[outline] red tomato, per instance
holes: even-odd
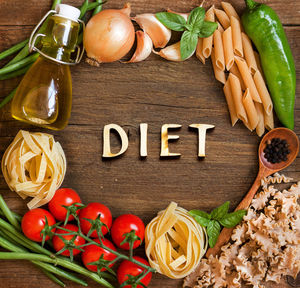
[[[42,242],[43,235],[41,233],[45,226],[46,221],[45,218],[47,218],[48,225],[51,226],[55,224],[56,222],[54,218],[47,210],[39,208],[34,209],[29,211],[23,216],[21,225],[23,233],[24,233],[26,237],[34,241],[38,242]],[[45,240],[47,241],[50,237],[48,235]],[[55,228],[51,231],[55,232]]]
[[[134,229],[136,236],[140,237],[141,241],[138,240],[134,242],[133,248],[135,249],[136,248],[140,245],[144,238],[145,227],[143,221],[138,217],[134,215],[130,214],[124,214],[115,219],[112,226],[111,230],[111,234],[113,241],[118,247],[123,249],[128,250],[130,249],[128,243],[121,244],[125,237],[124,234],[130,232]]]
[[[81,210],[79,216],[81,229],[84,234],[88,234],[89,231],[91,227],[91,223],[88,221],[83,218],[94,220],[96,219],[99,214],[100,216],[101,214],[100,219],[103,223],[107,225],[108,229],[112,228],[111,227],[112,221],[112,215],[108,207],[100,203],[92,202],[94,203],[89,203],[86,207]],[[98,237],[96,230],[94,230],[89,236],[94,238]],[[102,226],[102,231],[103,235],[107,234],[108,232],[107,228],[104,226]]]
[[[60,240],[58,235],[55,235],[52,240],[53,246],[56,252],[60,251],[65,245],[61,238]],[[74,241],[75,246],[79,246],[85,244],[85,240],[81,237],[79,236],[77,236]],[[76,232],[79,230],[77,226],[72,224],[68,224],[65,226],[62,227]],[[75,235],[62,235],[60,236],[67,240],[71,240],[74,236]],[[58,228],[56,231],[56,233],[60,234],[64,234],[69,233],[69,232],[62,230]],[[77,249],[73,249],[73,254],[74,256],[80,253],[81,253],[81,251]],[[64,252],[59,255],[70,256],[70,251],[66,250]]]
[[[139,266],[127,260],[124,260],[120,265],[117,271],[117,278],[120,285],[125,282],[128,278],[127,274],[128,275],[136,276],[142,273],[146,269]],[[140,280],[145,286],[148,286],[150,282],[152,277],[152,273],[150,272]],[[138,261],[148,266],[149,266],[149,263],[144,259],[138,256],[134,256],[133,258]],[[133,286],[129,285],[127,285],[122,288],[130,288]],[[143,288],[143,286],[138,284],[136,288]]]
[[[82,203],[80,198],[78,194],[72,189],[68,188],[61,188],[56,191],[54,196],[48,204],[48,207],[50,211],[56,219],[60,221],[64,221],[66,217],[67,213],[67,211],[65,207],[62,206],[70,206],[75,203]],[[68,220],[69,221],[73,220],[75,218],[71,215]],[[79,210],[77,210],[77,214],[79,214]]]
[[[94,262],[98,261],[101,256],[102,255],[103,255],[103,259],[106,260],[110,261],[114,260],[117,256],[111,252],[108,251],[96,245],[92,244],[93,245],[86,246],[83,253],[81,255],[82,261],[86,268],[90,270],[90,271],[97,272],[97,265],[88,265],[88,263]],[[110,241],[106,239],[102,239],[102,241],[103,245],[115,251],[117,251],[115,247]],[[95,239],[94,241],[98,243],[100,243],[99,239]],[[103,268],[102,267],[101,271],[105,271],[107,269]],[[112,265],[109,265],[109,267],[113,267],[113,263]]]

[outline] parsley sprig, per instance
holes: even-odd
[[[188,211],[200,225],[206,227],[208,237],[209,245],[212,249],[215,246],[221,230],[221,226],[228,228],[232,228],[242,221],[243,217],[246,215],[247,211],[245,210],[238,210],[232,213],[228,213],[230,202],[228,201],[216,208],[209,214],[203,211],[198,210],[194,210]]]
[[[205,38],[211,36],[217,28],[218,26],[216,22],[205,21],[205,9],[201,7],[196,7],[198,8],[193,9],[189,15],[187,21],[180,15],[174,13],[166,12],[162,12],[156,13],[157,19],[165,26],[170,29],[174,31],[184,31],[181,37],[180,46],[181,59],[184,60],[190,57],[194,52],[196,48],[198,41],[198,37]]]

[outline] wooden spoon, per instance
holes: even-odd
[[[299,150],[299,140],[296,134],[292,130],[285,128],[276,128],[267,133],[263,138],[259,146],[258,152],[259,156],[259,171],[257,176],[251,188],[235,210],[248,209],[255,194],[261,185],[261,179],[281,170],[287,167],[294,161],[298,154]],[[290,152],[288,156],[288,160],[279,163],[273,164],[267,161],[268,160],[264,157],[264,153],[263,151],[266,146],[267,141],[275,138],[286,139]],[[228,242],[231,236],[232,232],[234,228],[223,228],[218,238],[217,242],[213,248],[209,248],[206,254],[206,258],[210,255],[214,256],[218,254],[222,246]]]

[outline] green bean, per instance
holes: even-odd
[[[86,14],[89,3],[89,0],[84,0],[84,2],[81,7],[80,9],[81,13],[80,14],[79,19],[83,19],[81,18]]]
[[[44,268],[42,267],[40,267],[41,271],[51,280],[55,283],[62,287],[66,287],[66,284],[63,282],[58,278],[50,272]]]
[[[12,226],[13,225],[17,230],[21,230],[21,228],[18,222],[7,205],[3,198],[1,194],[0,195],[0,208]]]
[[[101,6],[107,2],[108,1],[104,1],[102,2],[98,3],[100,2],[94,2],[89,4],[87,10],[88,11],[89,11],[93,10],[99,6]]]
[[[31,262],[40,267],[44,270],[46,270],[55,274],[62,277],[84,286],[87,286],[87,283],[81,279],[57,267],[55,267],[50,264],[44,263],[39,262],[41,261],[32,260]],[[4,234],[4,236],[0,237],[0,246],[8,250],[12,251],[16,253],[29,253],[27,250],[16,245],[11,243],[12,239],[11,237]],[[52,277],[51,276],[51,280],[54,280],[55,277],[55,282],[59,282],[63,283],[57,278],[53,275],[50,273]],[[10,253],[12,252],[7,252]]]
[[[61,0],[54,0],[52,6],[51,5],[51,10],[55,10],[56,6],[56,5],[61,4]]]
[[[102,1],[101,0],[97,0],[94,2],[99,4],[99,6],[97,6],[94,10],[92,15],[96,15],[98,13],[102,10]]]
[[[22,220],[22,216],[12,211],[11,212],[14,217],[15,217],[18,222],[21,222]],[[5,218],[5,215],[0,208],[0,216],[4,216]]]
[[[12,92],[3,99],[0,103],[0,109],[6,105],[7,103],[11,101],[14,96],[17,89],[16,87]]]
[[[30,39],[27,39],[23,41],[2,52],[0,54],[0,60],[1,60],[15,53],[21,49],[26,45],[28,44],[29,40]]]
[[[7,67],[13,64],[18,62],[26,57],[30,54],[29,51],[29,44],[27,43],[23,48],[12,60],[7,63],[4,67]],[[28,40],[29,42],[29,39]]]
[[[23,75],[28,71],[31,66],[31,64],[29,64],[29,65],[25,67],[15,71],[9,73],[2,76],[0,76],[0,80],[5,80],[17,77]]]
[[[1,76],[14,71],[18,69],[20,69],[34,62],[35,62],[39,55],[38,53],[35,53],[23,59],[18,62],[5,67],[1,69],[0,70],[0,76]]]

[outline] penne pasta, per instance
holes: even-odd
[[[253,76],[254,81],[258,92],[262,102],[264,109],[269,116],[271,114],[273,109],[273,105],[272,100],[263,78],[259,70],[257,70]]]
[[[232,32],[232,35],[233,49],[235,55],[242,57],[244,56],[243,49],[241,32],[241,28],[239,20],[232,16],[231,15],[230,20]]]
[[[255,106],[259,119],[258,123],[256,127],[256,132],[259,137],[260,137],[264,134],[265,130],[264,121],[264,109],[262,105],[262,104],[255,102]]]
[[[239,78],[241,85],[241,87],[243,91],[246,90],[246,89],[243,79],[237,66],[235,62],[230,69],[229,71]]]
[[[242,42],[244,54],[245,59],[252,75],[256,72],[258,68],[257,67],[256,61],[253,49],[251,40],[249,38],[246,34],[242,32]]]
[[[248,124],[251,131],[255,129],[256,128],[259,121],[259,117],[256,110],[252,97],[251,97],[249,88],[248,87],[244,93],[243,98],[243,100],[242,98],[243,105],[247,114]]]
[[[232,36],[231,27],[230,27],[226,29],[222,35],[222,39],[223,45],[224,53],[226,68],[229,71],[233,65],[234,63],[234,57],[232,40]]]
[[[205,58],[207,58],[211,55],[213,40],[213,35],[212,35],[208,37],[203,39],[203,50],[202,54],[203,54]],[[214,6],[214,5],[208,10],[207,11],[205,15],[205,20],[208,21],[214,22],[215,21]]]
[[[259,103],[262,103],[258,92],[251,74],[247,64],[245,60],[239,57],[235,57],[235,61],[237,65],[241,75],[245,84],[246,88],[249,88],[251,96],[253,100]]]
[[[199,36],[198,41],[196,49],[196,56],[204,65],[205,63],[205,58],[203,54],[203,38],[200,38]]]
[[[220,70],[224,71],[225,69],[224,51],[223,46],[222,35],[220,31],[216,29],[213,35],[213,36],[215,56],[215,61],[216,65]]]
[[[230,19],[224,11],[219,9],[214,9],[214,12],[222,26],[223,26],[224,29],[226,29],[231,26],[230,22]]]
[[[264,76],[264,74],[261,66],[260,57],[258,53],[259,52],[254,51],[255,60],[256,60],[257,67],[264,79],[265,79]]]
[[[212,63],[215,76],[216,79],[220,82],[224,84],[225,84],[226,81],[225,72],[218,68],[216,65],[215,52],[213,47],[211,54],[211,59]]]
[[[238,120],[238,119],[235,107],[231,90],[230,82],[231,81],[227,80],[223,88],[223,89],[225,96],[228,108],[230,115],[232,126],[233,127],[236,123]]]
[[[267,130],[271,130],[274,129],[274,124],[273,111],[268,115],[264,109],[264,125]]]
[[[225,31],[222,26],[219,22],[217,22],[218,26],[218,28],[217,29],[222,33]]]
[[[240,18],[235,9],[229,2],[221,2],[222,7],[229,18],[232,16],[238,19],[239,21],[240,19]]]
[[[230,84],[232,96],[236,112],[238,118],[242,120],[243,122],[248,123],[248,120],[246,112],[244,107],[242,97],[243,99],[242,91],[239,79],[234,75],[235,74],[230,73],[228,79],[228,80]]]

